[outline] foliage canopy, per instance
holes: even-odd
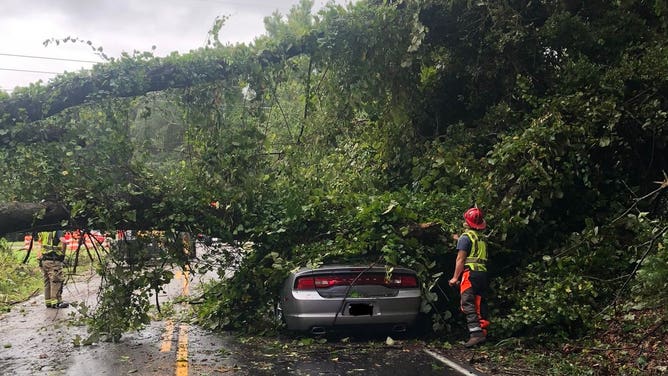
[[[276,14],[266,19],[267,34],[250,45],[222,46],[219,42],[185,55],[157,58],[148,53],[126,55],[82,73],[64,75],[46,85],[36,84],[0,99],[0,164],[5,172],[0,200],[33,202],[48,198],[63,204],[71,214],[62,225],[73,227],[178,229],[210,234],[247,247],[244,259],[232,279],[208,286],[199,319],[210,326],[261,330],[272,326],[268,320],[280,281],[293,267],[342,259],[405,265],[417,269],[423,281],[424,311],[431,311],[435,330],[448,328],[453,307],[445,307],[432,287],[451,272],[453,258],[448,234],[459,230],[463,210],[475,203],[488,213],[494,282],[493,308],[499,332],[506,335],[533,333],[583,334],[595,314],[606,311],[630,292],[648,304],[643,292],[651,291],[665,303],[665,270],[668,147],[668,8],[660,0],[503,2],[451,0],[359,1],[346,7],[331,4],[315,15],[308,0],[304,0],[285,17]],[[443,232],[432,236],[415,235],[416,223],[438,222]],[[224,272],[227,257],[214,266]]]

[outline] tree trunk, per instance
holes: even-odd
[[[14,232],[30,232],[38,230],[52,229],[61,228],[61,222],[68,219],[69,214],[63,205],[54,202],[32,203],[11,202],[9,203],[0,203],[0,236]]]

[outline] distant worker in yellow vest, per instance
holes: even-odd
[[[46,307],[51,308],[66,308],[70,305],[62,300],[62,294],[64,278],[63,270],[65,257],[66,243],[60,239],[63,235],[63,231],[47,231],[38,233],[38,239],[41,245],[41,256],[38,257],[44,278],[44,294]]]
[[[467,210],[464,214],[464,232],[460,235],[452,235],[457,242],[457,255],[453,277],[449,281],[449,285],[454,286],[459,282],[461,277],[460,289],[461,309],[466,318],[470,338],[464,345],[470,348],[486,341],[487,329],[490,323],[487,319],[487,291],[489,283],[486,264],[487,258],[486,244],[480,232],[486,228],[486,222],[480,209],[474,207]]]

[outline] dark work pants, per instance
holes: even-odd
[[[487,272],[477,271],[472,271],[467,268],[463,273],[460,287],[461,303],[461,310],[465,315],[469,332],[473,336],[486,336],[488,327],[490,323],[487,319],[488,315],[487,308],[487,303],[488,277]]]

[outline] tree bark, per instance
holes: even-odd
[[[7,203],[0,203],[0,236],[10,233],[17,232],[28,232],[51,229],[61,228],[61,222],[68,219],[69,214],[63,205],[53,202],[32,203],[12,202]]]

